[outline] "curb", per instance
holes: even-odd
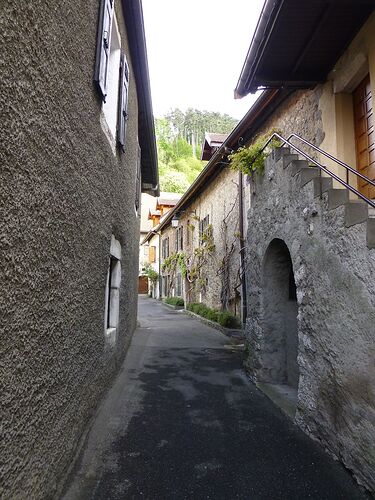
[[[191,311],[182,308],[182,312],[195,318],[200,321],[204,324],[220,331],[225,335],[230,338],[240,340],[244,340],[245,338],[243,329],[232,329],[224,327],[217,323],[202,317]]]
[[[167,307],[174,310],[184,310],[184,306],[180,306],[168,304],[162,301],[161,302],[162,304]]]

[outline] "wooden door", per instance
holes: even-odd
[[[139,276],[138,289],[138,294],[147,294],[148,292],[148,280],[147,276]]]
[[[369,74],[361,83],[353,93],[354,114],[355,124],[356,151],[357,157],[357,170],[372,180],[375,180],[375,143],[374,120],[370,79]],[[371,185],[363,179],[358,178],[358,190],[367,197],[371,199],[375,198],[375,187]]]

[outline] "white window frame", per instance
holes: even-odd
[[[105,298],[104,323],[104,331],[106,344],[113,348],[116,344],[118,327],[119,325],[119,310],[120,296],[121,274],[121,246],[118,240],[112,234],[110,249],[110,257],[108,263],[107,277],[106,281]]]

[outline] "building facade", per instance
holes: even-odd
[[[351,470],[359,482],[374,491],[375,458],[373,453],[375,410],[374,342],[375,338],[375,150],[373,108],[375,85],[375,7],[368,2],[350,2],[340,7],[340,21],[332,24],[333,9],[325,2],[317,2],[309,11],[293,2],[285,2],[281,7],[274,2],[266,2],[236,89],[237,95],[243,95],[262,87],[267,88],[244,122],[244,144],[255,143],[258,136],[276,128],[284,139],[291,139],[267,158],[263,175],[254,175],[248,182],[249,201],[247,219],[246,261],[248,319],[246,324],[247,354],[245,363],[252,380],[291,415],[302,429],[320,443]],[[291,10],[299,23],[292,46],[283,35],[293,28]],[[335,38],[334,46],[322,43],[328,33]],[[303,31],[311,36],[307,45]]]
[[[137,1],[69,1],[59,7],[40,2],[31,4],[6,2],[1,7],[3,20],[2,39],[8,50],[4,52],[1,103],[3,111],[2,145],[0,245],[1,387],[1,440],[0,496],[4,498],[50,498],[58,494],[61,482],[68,471],[80,440],[98,402],[119,368],[136,325],[140,190],[158,196],[157,162],[141,4]]]
[[[179,296],[184,298],[185,303],[200,302],[215,310],[227,310],[241,319],[243,312],[243,273],[241,265],[241,235],[243,231],[240,207],[243,203],[242,175],[229,168],[227,159],[222,161],[223,152],[215,151],[205,168],[175,206],[146,237],[143,242],[151,248],[154,244],[159,246],[157,253],[160,278],[158,297],[164,298],[172,296]],[[240,134],[236,129],[230,137],[231,144],[237,144]]]

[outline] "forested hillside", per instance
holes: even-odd
[[[159,173],[161,190],[170,192],[183,193],[195,179],[206,163],[200,160],[202,146],[205,132],[228,133],[237,125],[237,120],[227,115],[214,112],[201,111],[191,108],[184,112],[178,109],[171,110],[165,117],[155,119],[159,164]]]

